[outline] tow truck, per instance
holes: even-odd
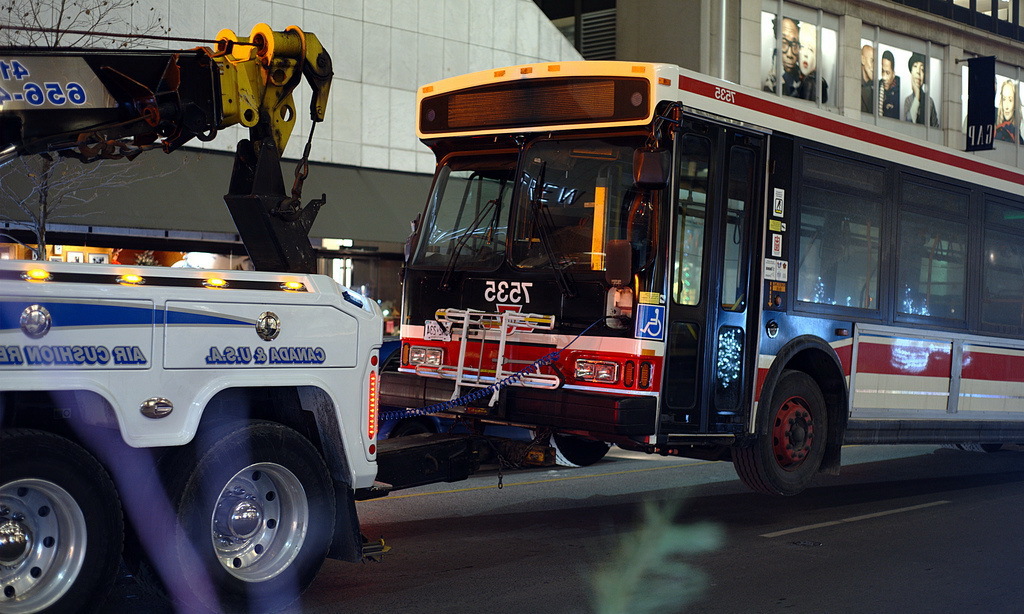
[[[135,156],[149,148],[172,152],[195,138],[204,142],[229,125],[249,127],[249,138],[238,142],[226,203],[257,271],[207,271],[138,266],[6,261],[0,265],[0,612],[67,612],[98,608],[117,576],[122,554],[140,576],[153,577],[181,611],[281,611],[309,585],[326,556],[355,562],[384,549],[360,535],[354,500],[377,495],[377,404],[381,314],[377,303],[319,274],[307,233],[325,198],[301,203],[301,181],[308,170],[308,142],[291,192],[285,190],[280,160],[297,116],[292,92],[304,77],[313,90],[309,112],[314,125],[324,119],[332,73],[331,58],[315,35],[293,26],[280,32],[260,23],[247,38],[223,29],[212,47],[178,50],[0,48],[0,161],[25,155],[70,156],[86,161]]]
[[[136,575],[165,593],[181,611],[278,612],[297,599],[328,557],[352,562],[379,558],[390,547],[362,536],[354,502],[425,484],[463,480],[494,455],[533,465],[555,464],[555,450],[539,443],[486,437],[481,433],[429,434],[378,441],[382,332],[381,310],[375,301],[318,274],[308,232],[326,196],[301,203],[311,141],[307,141],[291,191],[286,193],[280,160],[296,119],[293,91],[304,76],[312,90],[309,113],[314,126],[325,117],[332,72],[331,58],[315,35],[293,26],[279,32],[259,23],[246,38],[222,29],[213,47],[178,50],[139,50],[0,48],[0,164],[18,155],[66,156],[88,161],[134,157],[151,148],[171,153],[192,140],[209,141],[223,128],[242,124],[250,137],[239,141],[225,201],[256,271],[209,271],[192,269],[22,261],[0,261],[0,612],[70,612],[98,606],[116,578],[122,557]],[[391,408],[403,416],[437,410]]]

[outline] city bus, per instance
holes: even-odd
[[[743,482],[756,491],[790,496],[806,489],[819,474],[838,474],[843,444],[955,444],[990,448],[1024,441],[1024,174],[1011,168],[826,111],[664,64],[617,62],[559,62],[514,66],[450,78],[419,88],[417,135],[437,156],[432,190],[407,246],[402,309],[400,366],[383,381],[386,402],[548,432],[564,457],[578,464],[595,463],[612,444],[634,451],[731,461]]]

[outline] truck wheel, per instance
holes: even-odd
[[[756,437],[752,445],[733,449],[733,462],[738,475],[749,488],[762,493],[788,496],[798,494],[807,488],[819,470],[827,438],[827,416],[824,400],[819,388],[812,378],[804,372],[786,370],[777,383],[767,410],[759,414]]]
[[[0,433],[0,447],[3,457],[0,461],[0,611],[11,613],[50,612],[74,612],[99,608],[117,576],[124,536],[122,510],[114,484],[101,464],[83,448],[65,438],[41,431],[16,429]]]
[[[274,422],[253,421],[212,439],[214,443],[195,452],[192,469],[180,469],[180,480],[169,487],[177,518],[175,537],[176,566],[163,566],[164,583],[175,600],[183,601],[174,581],[167,578],[167,567],[189,570],[184,578],[189,594],[214,611],[279,611],[297,599],[313,580],[327,555],[333,536],[335,512],[334,488],[327,467],[315,447],[296,431]]]
[[[607,453],[610,448],[609,444],[605,442],[581,438],[576,436],[553,434],[551,438],[551,446],[556,450],[556,462],[562,466],[578,467],[589,466],[601,460]]]

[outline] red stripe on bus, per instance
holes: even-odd
[[[848,377],[851,374],[852,358],[852,351],[853,347],[851,343],[840,347],[833,348],[837,355],[840,361],[843,374]]]
[[[963,356],[963,362],[961,374],[962,379],[969,379],[989,381],[1018,382],[1024,382],[1024,357],[977,351],[964,351]]]
[[[723,101],[723,90],[732,95],[727,97],[735,104],[755,111],[813,127],[826,131],[951,166],[997,178],[1010,182],[1024,185],[1024,175],[986,164],[976,160],[958,157],[944,151],[909,142],[860,127],[851,125],[783,104],[766,100],[735,90],[722,87],[680,75],[679,82],[679,89],[713,99]]]
[[[754,400],[759,402],[761,394],[769,369],[770,368],[757,368],[756,382],[754,392]]]
[[[834,349],[840,362],[843,374],[848,377],[851,373],[852,355],[852,344],[848,344]],[[756,373],[756,379],[754,385],[754,399],[759,401],[770,367],[758,367]]]
[[[858,349],[858,358],[857,369],[858,373],[870,373],[874,374],[934,377],[950,377],[952,360],[948,348],[928,348],[917,345],[883,344],[860,342]]]

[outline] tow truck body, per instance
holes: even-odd
[[[314,124],[325,119],[332,61],[315,36],[293,26],[279,33],[260,23],[247,38],[226,30],[218,35],[216,48],[119,52],[96,49],[0,48],[0,162],[23,155],[65,156],[93,160],[135,156],[148,149],[175,150],[192,139],[210,140],[220,128],[241,124],[251,131],[238,145],[226,202],[257,271],[206,271],[137,266],[10,261],[0,266],[0,611],[78,611],[85,603],[97,608],[116,577],[121,556],[143,577],[145,569],[182,611],[281,611],[311,582],[325,557],[356,561],[383,548],[361,538],[354,501],[375,489],[378,373],[383,320],[377,303],[319,274],[307,233],[324,198],[301,204],[308,143],[290,192],[286,191],[279,160],[296,118],[292,92],[304,76],[313,89],[309,113]]]
[[[521,455],[533,445],[497,441],[477,433],[427,435],[377,442],[383,320],[377,303],[319,274],[307,234],[326,197],[300,202],[310,145],[307,141],[291,191],[286,190],[280,162],[296,116],[292,92],[304,75],[313,91],[309,112],[314,125],[325,118],[332,61],[315,36],[292,26],[279,33],[260,23],[246,39],[221,30],[215,48],[118,52],[96,49],[0,48],[0,163],[18,155],[66,156],[88,161],[135,156],[151,148],[171,153],[192,139],[209,140],[225,126],[246,125],[250,138],[239,141],[226,202],[256,271],[210,271],[139,266],[13,261],[0,263],[0,536],[0,611],[76,611],[82,602],[99,604],[115,578],[122,552],[139,577],[152,577],[182,611],[281,611],[310,584],[325,557],[354,561],[377,557],[388,548],[361,536],[354,502],[422,484],[465,479],[492,453]],[[43,519],[32,512],[43,507],[57,511]],[[538,464],[553,463],[549,450]]]

